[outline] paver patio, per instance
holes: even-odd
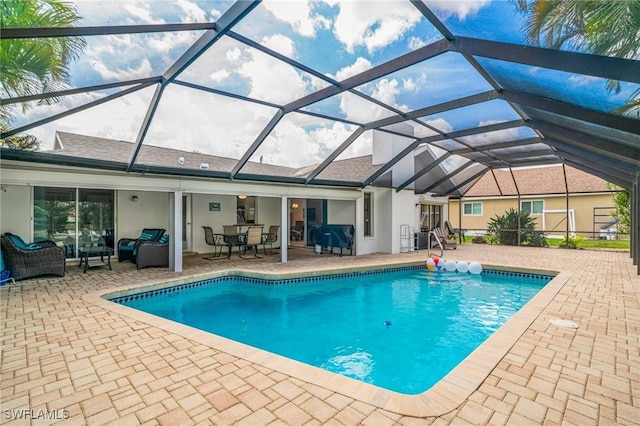
[[[640,280],[627,252],[482,246],[467,244],[445,253],[446,258],[514,267],[562,271],[564,278],[550,296],[526,307],[532,320],[524,325],[510,322],[506,327],[517,333],[515,341],[498,354],[497,364],[470,389],[462,389],[477,378],[447,383],[431,396],[445,407],[439,416],[421,418],[404,415],[417,407],[395,405],[386,397],[351,379],[307,380],[273,357],[238,356],[196,330],[125,313],[126,307],[105,308],[105,303],[93,303],[98,293],[210,273],[217,270],[234,269],[281,274],[424,261],[427,252],[394,255],[338,256],[292,253],[287,264],[278,263],[278,255],[259,260],[206,261],[199,256],[185,257],[184,273],[174,273],[160,267],[138,271],[131,262],[115,263],[113,272],[101,267],[84,274],[76,263],[69,263],[66,277],[27,280],[0,288],[2,316],[1,392],[2,424],[29,424],[18,415],[36,417],[34,424],[211,424],[219,425],[304,424],[384,425],[453,424],[612,424],[631,425],[640,423]],[[579,329],[562,328],[548,322],[555,317],[577,322]],[[476,366],[465,363],[458,369],[459,377],[476,374]],[[454,398],[447,394],[469,394],[455,406],[447,406]]]

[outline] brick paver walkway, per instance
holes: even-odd
[[[185,272],[177,274],[158,267],[137,271],[130,262],[114,263],[114,270],[94,269],[85,274],[74,264],[69,264],[66,277],[27,280],[0,288],[2,329],[0,403],[3,424],[30,424],[15,417],[35,417],[34,424],[118,424],[181,425],[191,424],[290,425],[335,425],[506,424],[631,425],[640,423],[640,280],[627,252],[569,250],[460,245],[456,251],[447,251],[445,258],[527,268],[563,271],[566,278],[548,299],[539,303],[530,323],[526,323],[518,333],[516,341],[499,354],[495,367],[478,380],[479,386],[459,382],[468,396],[436,417],[416,417],[400,415],[413,407],[397,407],[374,392],[365,403],[361,397],[373,387],[336,387],[333,383],[302,379],[281,369],[264,366],[277,364],[246,359],[198,337],[198,333],[168,331],[158,319],[158,325],[91,302],[93,294],[230,268],[282,274],[300,271],[316,271],[424,260],[427,253],[342,257],[292,254],[288,264],[279,264],[276,255],[260,260],[205,261],[198,256],[185,258]],[[560,328],[548,322],[555,317],[579,323],[579,329]],[[461,394],[455,382],[447,383],[438,394]],[[472,365],[461,369],[461,374],[475,374]]]

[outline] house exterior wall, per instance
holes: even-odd
[[[392,209],[393,201],[393,190],[385,188],[377,188],[374,192],[374,238],[369,240],[370,248],[371,252],[393,253],[393,213]]]
[[[329,224],[355,224],[356,220],[355,201],[347,200],[328,200],[327,205],[327,218]]]
[[[610,193],[594,193],[592,194],[570,194],[569,199],[569,208],[574,210],[576,236],[593,237],[594,207],[603,207],[614,208],[613,198]],[[515,197],[471,198],[462,198],[462,204],[469,203],[482,203],[482,215],[462,215],[462,228],[467,230],[467,235],[486,232],[489,220],[497,215],[502,215],[510,208],[517,209],[519,200]],[[558,196],[533,196],[521,197],[521,201],[543,201],[545,210],[562,210],[559,212],[531,215],[536,221],[536,229],[543,229],[553,236],[564,236],[566,232],[566,195]],[[459,228],[459,205],[458,200],[450,200],[450,222],[454,228]],[[596,225],[596,238],[599,233],[600,225]],[[607,218],[598,218],[597,221],[605,221]]]
[[[138,238],[143,228],[162,228],[168,231],[170,227],[168,206],[169,200],[168,193],[163,192],[143,191],[134,191],[122,190],[116,192],[116,238]],[[131,198],[134,194],[138,197],[137,202],[132,202]]]
[[[132,175],[124,173],[35,164],[28,164],[3,161],[0,174],[4,189],[0,193],[0,231],[16,233],[26,239],[32,240],[32,187],[37,186],[77,187],[114,190],[116,199],[115,241],[125,237],[136,237],[144,227],[161,227],[170,232],[170,194],[175,192],[191,195],[191,230],[192,250],[196,252],[210,252],[211,248],[204,243],[203,225],[212,226],[215,231],[222,231],[222,225],[236,223],[236,196],[242,193],[257,197],[257,222],[267,226],[280,223],[282,198],[290,198],[327,200],[327,216],[329,223],[353,223],[356,227],[356,246],[358,255],[380,252],[397,253],[400,248],[400,225],[409,224],[419,231],[419,215],[418,198],[411,189],[398,192],[393,188],[369,187],[363,189],[296,186],[263,183],[221,182],[194,178]],[[373,196],[373,236],[364,238],[363,226],[363,192],[371,192]],[[220,202],[221,211],[209,211],[209,202]],[[132,201],[133,194],[138,196],[137,202]]]
[[[0,192],[0,233],[9,232],[21,236],[24,240],[33,241],[32,225],[31,196],[31,187],[24,185],[8,185],[3,183],[3,188]]]

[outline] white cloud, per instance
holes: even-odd
[[[371,62],[366,59],[362,57],[358,57],[355,62],[355,63],[340,70],[336,73],[335,79],[338,81],[342,81],[348,78],[358,74],[371,68],[372,66]]]
[[[219,82],[222,81],[228,77],[229,77],[230,73],[227,71],[223,69],[212,73],[210,75],[210,79],[215,82]]]
[[[172,33],[166,33],[151,35],[150,34],[144,44],[153,51],[162,54],[166,54],[177,47],[182,46],[185,48],[191,45],[196,41],[198,37],[195,33],[185,32],[176,32]]]
[[[134,22],[149,24],[164,24],[165,20],[161,18],[155,20],[151,15],[151,5],[148,3],[135,3],[137,4],[126,3],[123,7],[129,14],[139,19]]]
[[[29,130],[28,133],[34,135],[44,142],[42,149],[46,150],[52,148],[56,130],[98,137],[129,141],[135,141],[154,89],[148,88],[85,110]],[[27,111],[23,118],[28,122],[33,122],[45,117],[49,117],[104,97],[102,93],[88,92],[65,97],[62,101],[50,106],[37,108]]]
[[[424,46],[428,44],[427,42],[417,37],[411,37],[409,40],[409,47],[411,50],[415,50]]]
[[[177,0],[177,6],[185,13],[181,18],[181,22],[187,23],[192,22],[203,22],[207,21],[206,14],[201,8],[194,3],[187,0]]]
[[[467,16],[473,15],[479,11],[482,8],[490,4],[492,0],[466,0],[462,1],[440,0],[424,0],[427,6],[444,14],[444,19],[445,19],[451,16],[456,16],[460,21],[465,20]]]
[[[398,81],[395,79],[391,79],[383,78],[377,82],[376,87],[372,94],[372,97],[384,103],[395,107],[403,111],[409,111],[409,107],[405,105],[397,103],[396,98],[400,91]]]
[[[372,137],[373,139],[373,131],[367,131],[362,134],[342,153],[338,156],[337,160],[349,158],[359,157],[372,154],[373,146]],[[349,132],[349,134],[345,135],[341,135],[341,137],[344,137],[343,142],[353,132]]]
[[[437,118],[439,119],[431,120],[427,120],[425,123],[445,133],[449,133],[453,131],[453,126],[444,119],[442,118]]]
[[[282,104],[288,103],[294,99],[304,96],[307,92],[307,85],[302,76],[291,66],[283,62],[273,60],[271,57],[251,51],[248,51],[249,60],[243,63],[238,69],[238,73],[249,80],[251,85],[249,96],[258,99],[263,99]],[[274,43],[283,44],[286,38],[279,36],[275,36],[265,40],[265,44]]]
[[[284,118],[267,138],[253,157],[255,161],[262,155],[265,163],[283,165],[291,167],[301,167],[319,164],[354,132],[353,126],[338,122],[323,121],[318,124],[317,119],[298,114]],[[340,157],[365,155],[362,144],[352,144]],[[310,131],[304,128],[311,124]],[[368,149],[370,154],[370,143]],[[368,150],[365,146],[364,151]]]
[[[419,86],[414,79],[410,78],[406,78],[408,79],[402,79],[402,87],[404,91],[411,92],[415,92],[418,90]]]
[[[483,144],[501,142],[515,140],[519,139],[519,129],[516,127],[511,128],[473,135],[462,138],[465,142],[469,142],[480,145]],[[504,120],[489,120],[480,122],[479,125],[481,127],[504,122]]]
[[[125,69],[110,69],[101,61],[95,61],[93,64],[94,70],[98,72],[103,79],[108,80],[128,80],[148,77],[152,75],[152,68],[148,59],[144,58],[137,66],[133,66]]]
[[[262,130],[275,111],[266,107],[204,92],[171,85],[164,93],[146,139],[144,143],[192,152],[197,151],[207,154],[239,159]]]
[[[242,53],[240,49],[235,47],[228,50],[227,51],[225,55],[226,59],[231,62],[235,62],[239,60],[240,60]]]
[[[365,46],[370,53],[401,38],[405,32],[414,26],[422,16],[419,11],[408,2],[394,3],[392,8],[387,2],[369,2],[365,5],[360,2],[345,2],[340,4],[340,11],[334,25],[334,32],[338,40],[342,42],[348,52],[353,53],[355,46]]]
[[[330,21],[319,15],[312,15],[311,3],[307,1],[283,1],[264,1],[263,4],[265,9],[278,19],[287,23],[299,34],[306,37],[314,37],[318,28],[329,28]]]
[[[574,86],[580,87],[585,86],[587,86],[595,82],[596,83],[600,83],[601,81],[602,80],[596,77],[585,75],[573,75],[567,79]]]
[[[392,115],[390,111],[360,97],[349,93],[343,93],[339,95],[340,99],[340,107],[348,120],[356,122],[365,123],[388,117]]]
[[[263,44],[264,46],[280,53],[289,58],[295,58],[295,47],[293,41],[289,38],[280,34],[276,34],[269,37],[263,38]]]

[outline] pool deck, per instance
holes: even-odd
[[[138,271],[130,262],[113,262],[113,272],[101,267],[84,272],[71,262],[64,278],[38,278],[0,287],[2,342],[0,396],[2,424],[30,424],[15,418],[29,410],[35,424],[55,423],[45,416],[57,417],[62,424],[107,424],[322,425],[515,424],[635,425],[640,423],[640,279],[627,252],[500,247],[466,244],[445,252],[445,259],[473,261],[516,268],[559,271],[558,277],[453,373],[424,394],[415,397],[396,394],[267,353],[105,301],[99,295],[232,270],[285,275],[425,261],[426,251],[394,255],[336,256],[294,251],[286,264],[280,264],[276,255],[257,260],[206,261],[199,256],[187,256],[183,273],[174,273],[160,267]],[[567,319],[579,325],[577,329],[560,327],[549,322],[553,319]]]

